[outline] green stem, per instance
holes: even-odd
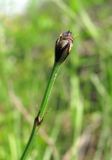
[[[23,153],[20,159],[21,160],[25,160],[26,155],[27,156],[29,149],[31,145],[31,143],[33,139],[35,133],[36,127],[35,122],[33,125],[32,132],[31,133],[28,141]]]
[[[52,88],[58,73],[59,67],[60,69],[60,64],[56,63],[55,63],[52,70],[51,75],[49,79],[48,84],[46,88],[44,96],[41,104],[39,112],[40,114],[39,115],[42,120],[44,116],[47,109],[48,100],[50,95],[51,91]]]
[[[34,118],[34,122],[31,134],[28,141],[23,153],[20,159],[20,160],[24,160],[28,153],[30,147],[33,140],[34,135],[37,127],[38,130],[39,128],[41,123],[44,117],[47,110],[47,106],[49,98],[51,91],[52,88],[54,83],[57,76],[58,71],[60,67],[60,64],[56,63],[55,62],[49,79],[44,95],[40,106],[39,111],[35,119]]]

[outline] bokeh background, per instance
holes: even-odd
[[[49,108],[42,126],[39,131],[39,138],[35,137],[33,144],[27,159],[32,160],[112,160],[112,13],[112,1],[108,0],[55,0],[18,0],[0,0],[0,160],[19,160],[21,154],[25,146],[31,131],[34,117],[40,105],[50,72],[52,68],[54,59],[54,45],[57,38],[61,32],[69,30],[72,31],[74,38],[74,46],[69,57],[61,69],[53,89],[49,104]]]

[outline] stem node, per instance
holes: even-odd
[[[35,125],[36,126],[40,126],[43,120],[43,118],[40,118],[39,114],[38,114],[34,121]]]

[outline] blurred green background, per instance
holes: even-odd
[[[11,3],[0,0],[0,8],[9,7],[6,15],[5,12],[0,12],[0,160],[19,160],[21,154],[25,146],[31,131],[34,116],[35,116],[41,102],[43,95],[54,60],[54,45],[57,38],[61,32],[69,30],[72,31],[74,38],[74,46],[67,61],[63,64],[53,89],[49,104],[49,108],[42,126],[39,131],[39,138],[35,137],[31,150],[27,158],[29,160],[108,160],[112,160],[112,48],[112,1],[96,0],[41,0],[31,0],[27,1],[26,9],[17,14],[11,14],[15,8],[13,5],[14,1]]]

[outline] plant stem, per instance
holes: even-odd
[[[25,147],[24,151],[20,159],[21,160],[25,160],[26,155],[27,156],[29,148],[30,148],[31,144],[32,141],[35,133],[36,127],[35,122],[33,125],[32,131],[30,135],[29,139],[26,146]]]
[[[34,122],[31,134],[28,141],[23,153],[20,159],[21,160],[25,160],[26,155],[27,157],[28,151],[29,149],[33,140],[34,135],[37,127],[38,130],[44,117],[47,110],[47,106],[49,98],[51,91],[52,88],[54,83],[57,76],[58,71],[60,67],[60,64],[56,63],[55,62],[49,79],[44,95],[39,109],[39,110],[35,119],[34,118]]]

